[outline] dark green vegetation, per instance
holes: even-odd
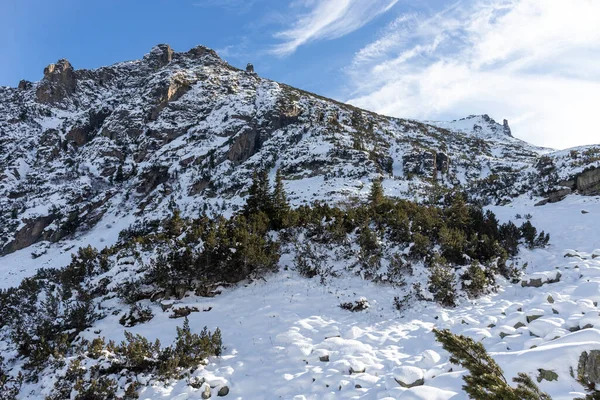
[[[191,333],[187,317],[182,327],[177,327],[177,337],[174,345],[163,348],[158,340],[153,343],[141,335],[135,335],[125,331],[126,340],[119,344],[112,342],[106,343],[102,337],[78,345],[77,358],[72,360],[65,374],[56,381],[52,395],[48,396],[46,400],[56,400],[71,398],[71,392],[76,391],[75,399],[117,399],[118,383],[108,376],[116,376],[129,378],[130,383],[126,386],[124,399],[138,399],[137,390],[138,384],[134,377],[140,374],[150,374],[164,379],[184,377],[188,370],[198,367],[210,356],[219,356],[223,349],[220,329],[212,333],[205,328],[200,334]],[[90,368],[83,367],[92,364]]]
[[[385,196],[380,182],[374,182],[367,203],[354,202],[338,207],[318,203],[293,209],[288,204],[281,174],[277,173],[274,188],[269,187],[267,172],[255,172],[246,206],[231,218],[203,215],[196,219],[185,219],[174,206],[171,217],[163,221],[148,221],[123,231],[117,244],[101,251],[88,247],[79,249],[68,266],[61,269],[40,269],[35,276],[25,279],[19,287],[0,292],[0,327],[10,338],[19,356],[24,362],[25,380],[36,380],[42,370],[73,355],[90,358],[77,341],[78,334],[109,313],[101,306],[104,300],[117,296],[132,308],[119,319],[127,327],[152,319],[152,311],[138,302],[173,297],[181,298],[188,292],[209,296],[215,288],[261,277],[277,270],[281,251],[286,249],[294,254],[295,268],[305,277],[319,276],[323,280],[338,273],[331,270],[323,248],[340,252],[348,270],[373,280],[403,287],[417,265],[425,268],[430,276],[428,288],[413,287],[416,296],[432,299],[447,307],[455,305],[460,288],[471,298],[493,290],[497,274],[513,279],[519,272],[507,261],[517,253],[519,244],[535,247],[546,245],[549,237],[544,232],[538,233],[528,220],[519,228],[511,223],[499,224],[494,214],[469,203],[461,193],[448,193],[433,204],[420,205],[411,201],[390,199]],[[218,331],[213,336],[208,332],[190,338],[191,343],[202,340],[201,353],[194,353],[194,345],[163,349],[139,337],[129,337],[129,344],[107,351],[117,359],[127,359],[125,348],[130,345],[143,352],[143,367],[131,361],[123,361],[127,370],[171,376],[210,355],[219,355],[221,346],[206,349],[206,340],[211,343]],[[113,282],[113,274],[106,273],[117,267],[119,258],[134,259],[136,280]],[[101,371],[86,382],[96,391],[111,390],[112,382]],[[176,352],[178,359],[169,365],[168,375],[160,358],[169,352]],[[1,377],[12,385],[16,384],[2,373]],[[74,376],[78,376],[78,366],[72,366]],[[401,308],[403,302],[396,298],[397,307]],[[188,330],[177,333],[192,335]]]
[[[470,374],[463,377],[465,384],[463,388],[470,398],[476,400],[551,400],[550,396],[545,393],[541,392],[530,376],[521,372],[512,381],[518,385],[514,387],[510,386],[500,367],[486,351],[482,344],[462,335],[454,335],[448,330],[434,330],[435,337],[442,345],[444,349],[450,353],[450,362],[466,368]]]

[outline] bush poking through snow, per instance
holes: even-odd
[[[163,348],[158,340],[151,342],[142,335],[125,332],[126,340],[117,345],[113,342],[105,343],[104,339],[98,338],[89,343],[86,350],[82,347],[73,357],[66,373],[56,381],[53,392],[47,399],[56,400],[67,398],[84,399],[116,399],[121,377],[130,377],[134,375],[146,374],[163,379],[177,378],[190,368],[196,368],[204,363],[208,357],[221,355],[224,348],[222,344],[221,333],[218,328],[213,332],[208,331],[206,327],[198,334],[191,332],[187,317],[182,327],[177,327],[177,337],[174,345]],[[125,399],[137,399],[137,391],[140,385],[134,382],[125,388]]]
[[[432,266],[429,282],[429,290],[433,295],[435,300],[443,306],[452,307],[456,305],[455,301],[456,299],[455,275],[452,267],[448,266],[444,260],[441,258]]]
[[[501,368],[486,351],[483,345],[466,336],[453,334],[448,330],[434,330],[436,340],[441,343],[444,349],[450,353],[450,362],[466,368],[470,374],[463,377],[465,384],[462,389],[473,399],[478,400],[551,400],[550,396],[540,391],[534,381],[526,373],[520,373],[512,381],[518,384],[516,388],[511,387],[504,376]]]
[[[340,308],[353,312],[363,311],[369,308],[370,306],[367,299],[363,297],[353,303],[349,302],[344,303],[340,304]]]

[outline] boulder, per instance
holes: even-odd
[[[229,390],[228,386],[222,386],[218,391],[217,396],[220,397],[224,397],[228,395],[230,390]]]
[[[535,206],[541,206],[550,203],[555,203],[560,201],[564,199],[567,195],[571,194],[572,190],[569,187],[550,192],[546,194],[546,198],[535,204]]]
[[[578,372],[578,378],[582,378],[589,382],[596,384],[600,384],[600,350],[592,350],[588,352],[584,352],[580,355],[577,372]]]
[[[65,99],[74,93],[76,89],[77,81],[75,73],[73,68],[67,59],[61,59],[55,64],[48,65],[44,70],[44,76],[36,91],[36,98],[39,103],[57,105],[63,103]]]
[[[424,373],[422,369],[412,366],[400,366],[394,370],[394,378],[399,385],[405,388],[411,388],[416,386],[420,386],[424,384]]]
[[[581,194],[590,195],[594,195],[600,193],[600,167],[595,169],[589,170],[582,173],[577,177],[576,182],[577,189]]]
[[[205,385],[204,390],[203,390],[201,395],[202,399],[210,399],[211,397],[211,389],[209,385],[207,384],[203,384]]]

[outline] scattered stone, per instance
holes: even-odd
[[[587,214],[590,212],[586,210],[581,210],[581,213],[583,214]]]
[[[531,323],[531,322],[536,320],[542,317],[542,315],[530,315],[526,316],[527,323]]]
[[[533,287],[538,288],[546,284],[551,284],[556,283],[560,281],[561,275],[559,271],[556,271],[553,279],[550,274],[542,273],[535,273],[526,279],[522,280],[521,285],[523,287]]]
[[[204,389],[202,392],[202,396],[201,394],[202,399],[210,399],[211,397],[211,389],[209,385],[207,384],[206,384]]]
[[[527,326],[523,323],[519,321],[520,322],[517,322],[514,326],[515,329],[518,329],[522,327],[526,327]]]
[[[322,362],[329,362],[330,360],[328,353],[327,355],[320,356],[319,359]]]
[[[229,390],[228,386],[224,386],[220,388],[217,394],[218,397],[224,397],[228,395],[230,390]]]
[[[350,368],[349,372],[352,376],[352,374],[356,374],[365,373],[366,371],[366,367],[363,366],[363,367],[354,366]]]
[[[548,295],[547,299],[548,303],[553,304],[555,302],[553,297],[550,295]]]

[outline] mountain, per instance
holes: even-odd
[[[147,364],[121,364],[111,357],[131,357],[127,345],[115,352],[96,342],[105,360],[130,372],[117,378],[121,392],[134,379],[144,396],[227,394],[248,398],[327,398],[342,392],[351,399],[385,394],[392,398],[460,398],[461,374],[448,372],[448,358],[431,337],[431,328],[441,324],[482,340],[504,360],[510,374],[535,372],[547,357],[567,354],[572,358],[595,347],[575,343],[600,341],[600,331],[578,332],[575,339],[566,337],[572,328],[594,327],[597,304],[587,302],[599,269],[592,228],[600,191],[600,144],[558,151],[529,144],[515,137],[505,119],[501,125],[487,115],[472,115],[456,121],[421,121],[387,117],[260,77],[260,71],[236,69],[203,45],[178,54],[167,45],[158,45],[141,59],[92,70],[77,70],[64,58],[46,67],[40,82],[21,81],[17,88],[0,87],[0,270],[5,277],[0,287],[20,287],[6,291],[0,302],[6,321],[1,330],[0,349],[9,359],[11,383],[18,371],[29,371],[29,381],[20,384],[17,398],[61,398],[65,378],[73,374],[101,386],[103,375],[94,378],[92,349],[83,358],[84,373],[64,363],[79,356],[71,352],[75,344],[100,337],[122,341],[124,328],[170,344],[184,314],[195,329],[205,325],[223,328],[224,357],[194,372],[194,382],[172,377],[170,389],[162,388]],[[263,172],[268,188],[280,183],[294,212],[294,222],[282,222],[257,194]],[[227,253],[223,269],[242,264],[248,269],[237,278],[211,275],[208,258]],[[190,265],[202,272],[201,283],[172,283]],[[53,340],[50,350],[30,327],[40,326],[46,315]],[[575,383],[562,366],[553,394]],[[556,338],[563,341],[558,353],[531,350]],[[414,377],[427,383],[425,389],[407,389],[397,382]],[[521,367],[507,351],[524,350],[532,362]],[[439,292],[450,281],[456,281],[456,297],[440,299]],[[128,344],[147,348],[158,359],[168,354],[134,338]],[[61,334],[65,332],[71,350],[57,353]],[[39,349],[56,364],[34,363]],[[212,241],[228,243],[209,255],[205,250]],[[504,232],[515,219],[516,243]],[[376,189],[379,181],[385,198],[393,198],[393,204],[380,199]],[[442,274],[437,287],[430,282],[435,273]],[[539,237],[529,220],[544,230]],[[476,277],[484,282],[474,295]],[[442,309],[430,300],[457,308]],[[259,210],[250,212],[250,198]],[[249,334],[246,342],[235,330]],[[396,322],[400,308],[405,321]]]
[[[387,194],[414,199],[415,193],[410,184],[415,179],[417,191],[435,182],[448,187],[459,185],[496,204],[528,191],[539,196],[566,186],[577,190],[576,179],[581,170],[599,165],[600,148],[592,146],[570,150],[569,154],[535,147],[513,137],[506,120],[502,126],[486,115],[449,122],[426,122],[389,118],[296,89],[232,67],[211,50],[201,46],[184,53],[174,53],[168,45],[155,46],[143,59],[92,70],[75,70],[66,59],[45,67],[43,80],[36,83],[22,81],[17,88],[0,88],[0,199],[0,248],[5,255],[43,240],[53,242],[75,233],[87,231],[104,219],[165,214],[169,201],[175,201],[185,215],[198,215],[199,209],[236,210],[246,195],[254,168],[281,169],[293,204],[309,203],[315,200],[338,201],[349,195],[363,195],[365,184],[378,176],[384,177]],[[593,173],[579,190],[588,190],[600,181],[599,175]]]

